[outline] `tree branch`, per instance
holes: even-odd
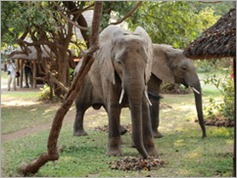
[[[64,102],[58,110],[54,118],[48,139],[48,152],[44,153],[27,165],[21,165],[19,170],[22,174],[27,175],[30,173],[37,173],[41,166],[42,166],[48,162],[49,161],[59,160],[59,155],[57,149],[57,143],[62,124],[64,117],[70,108],[76,97],[76,96],[80,89],[83,83],[83,80],[85,76],[88,72],[93,62],[93,58],[92,56],[94,51],[99,48],[98,37],[99,28],[103,2],[101,1],[96,1],[95,4],[94,14],[93,19],[92,26],[91,41],[91,45],[89,49],[85,54],[83,58],[82,66],[81,68],[74,79],[72,85],[69,90],[67,97],[66,97]]]
[[[142,1],[139,1],[134,8],[130,10],[127,14],[128,15],[126,15],[122,18],[117,21],[118,22],[110,23],[112,25],[116,25],[121,23],[129,17],[131,16],[134,11],[136,11],[136,9],[137,9],[142,5]]]

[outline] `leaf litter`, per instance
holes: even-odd
[[[113,161],[109,163],[109,167],[112,169],[126,171],[143,171],[141,170],[149,171],[158,169],[165,166],[166,162],[161,159],[159,158],[161,157],[149,157],[146,159],[144,159],[140,157],[128,156],[126,156],[114,161]]]

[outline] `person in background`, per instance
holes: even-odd
[[[29,88],[29,81],[31,85],[32,83],[32,75],[31,64],[29,60],[25,60],[24,63],[25,63],[24,67],[25,79],[25,84],[24,88]]]
[[[10,91],[12,80],[13,82],[13,88],[16,92],[16,68],[14,60],[10,61],[7,61],[7,65],[8,79],[8,84],[7,88],[8,86],[8,91]]]

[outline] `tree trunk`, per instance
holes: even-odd
[[[54,118],[48,139],[48,149],[47,153],[44,153],[27,165],[22,165],[19,170],[20,170],[22,174],[27,175],[30,173],[37,173],[41,166],[42,166],[48,162],[49,161],[51,161],[59,159],[59,155],[57,151],[57,143],[62,124],[64,117],[67,113],[71,106],[74,100],[82,85],[83,80],[85,76],[89,70],[93,62],[92,57],[93,53],[97,50],[99,46],[98,41],[98,37],[100,22],[101,15],[103,3],[104,2],[98,1],[95,2],[94,14],[92,23],[91,44],[92,44],[88,51],[86,52],[84,57],[83,58],[82,66],[80,71],[79,71],[74,79],[73,83],[64,102],[58,110]]]
[[[69,82],[68,84],[69,78],[68,80],[69,76],[69,67],[68,62],[67,49],[60,51],[58,57],[58,62],[57,66],[58,68],[57,72],[58,70],[57,80],[61,82],[61,85],[62,83],[64,87],[69,87]],[[66,90],[61,87],[61,86],[56,83],[55,84],[55,89],[54,94],[59,97],[61,97],[65,95],[66,91]]]

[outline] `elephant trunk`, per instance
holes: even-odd
[[[200,82],[196,82],[198,83],[194,86],[193,87],[199,92],[195,92],[194,90],[195,101],[196,107],[198,118],[199,124],[202,130],[202,136],[203,138],[206,137],[206,130],[204,122],[203,114],[202,103],[202,94],[201,89]]]
[[[137,150],[141,154],[143,158],[147,158],[148,156],[148,154],[144,146],[143,136],[142,117],[142,103],[144,95],[144,92],[145,88],[144,83],[141,82],[143,81],[137,81],[139,80],[132,78],[134,79],[129,79],[128,82],[125,82],[125,91],[128,97],[130,110],[131,111],[132,125],[132,137]]]

